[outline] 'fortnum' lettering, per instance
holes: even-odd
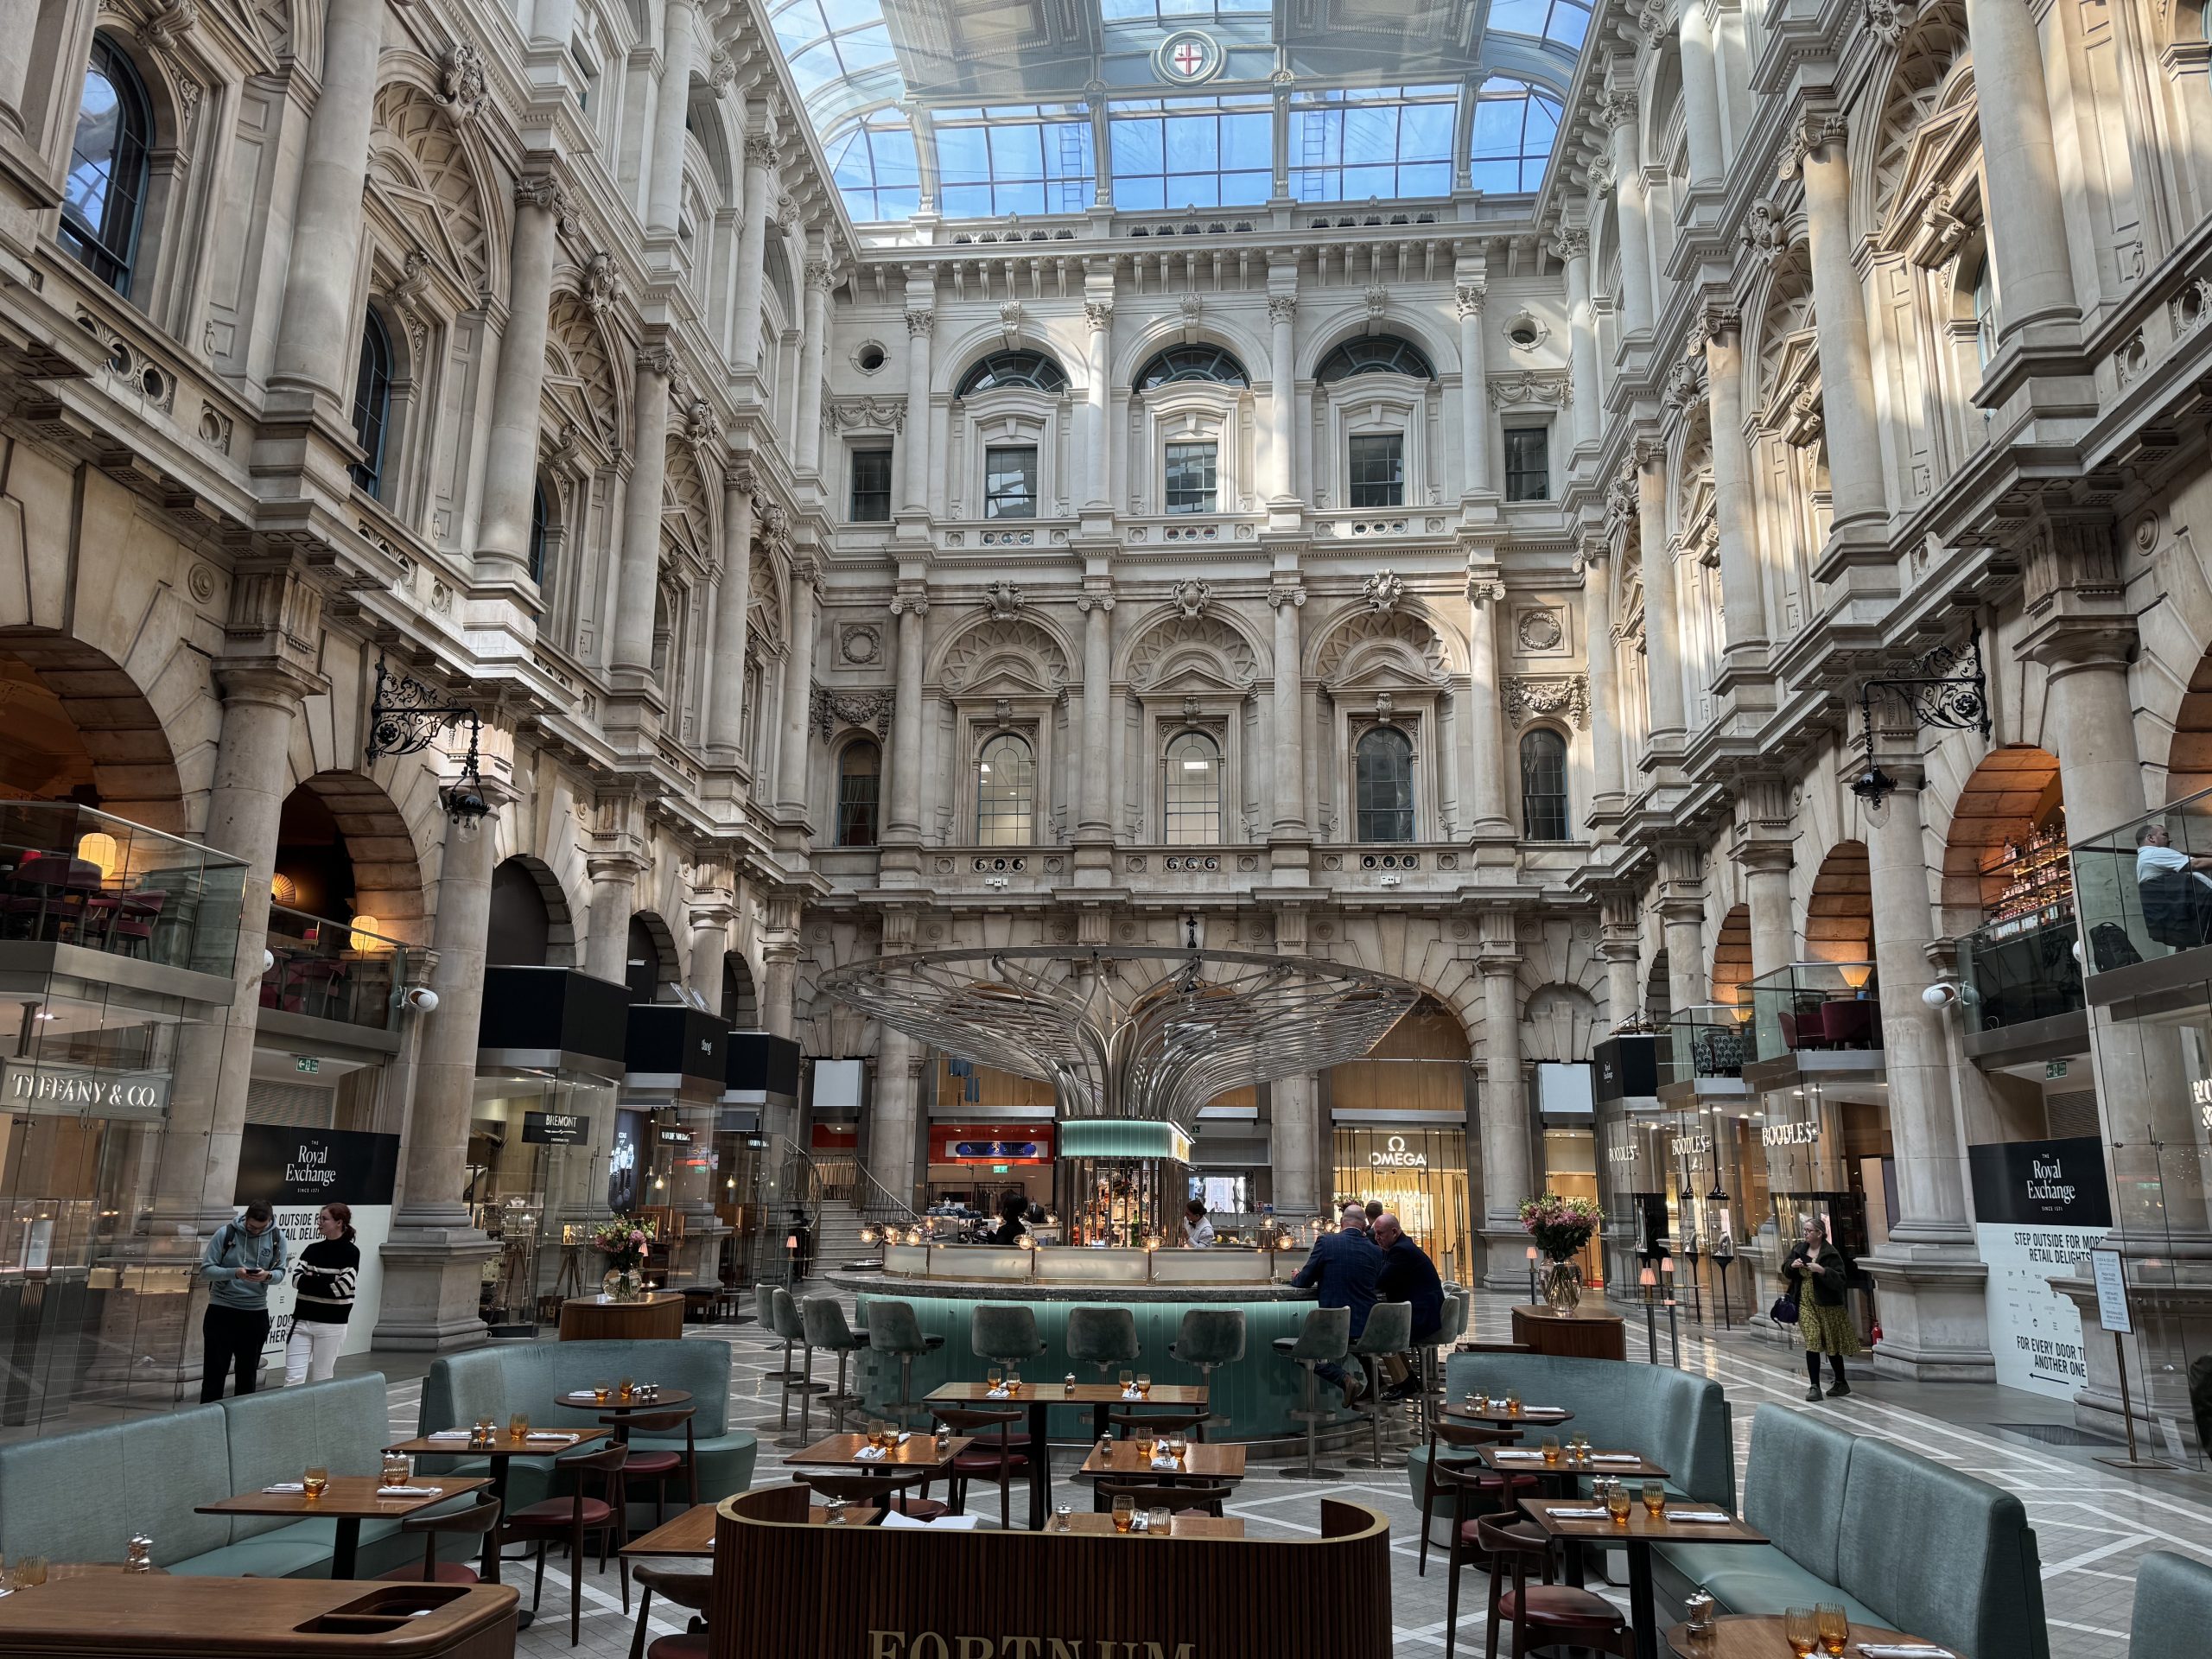
[[[896,1630],[870,1630],[866,1659],[1196,1659],[1194,1643],[1119,1640],[1115,1638],[1068,1639],[1056,1637],[955,1635],[950,1637],[935,1631],[909,1632]]]

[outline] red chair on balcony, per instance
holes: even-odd
[[[1836,1001],[1822,1005],[1821,1021],[1826,1046],[1832,1048],[1865,1049],[1877,1046],[1879,1013],[1878,1003],[1870,1000]]]

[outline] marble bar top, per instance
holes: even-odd
[[[861,1294],[904,1300],[931,1298],[967,1300],[1121,1305],[1141,1304],[1237,1304],[1311,1302],[1316,1293],[1276,1281],[1156,1283],[1067,1282],[1047,1280],[973,1281],[878,1273],[832,1272],[822,1275],[837,1287]]]

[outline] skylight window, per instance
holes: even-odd
[[[1561,114],[1561,102],[1556,94],[1528,82],[1507,77],[1494,77],[1485,81],[1477,95],[1471,156],[1471,181],[1476,188],[1497,194],[1537,190],[1551,156]]]
[[[1078,213],[1090,207],[1095,192],[1096,172],[1090,116],[1079,105],[1030,105],[937,111],[931,118],[937,148],[941,210],[950,218]]]
[[[1579,0],[1491,0],[1486,27],[1491,32],[1509,32],[1542,38],[1578,52],[1584,42],[1591,16],[1591,7]]]
[[[807,98],[834,80],[893,62],[895,58],[878,0],[786,0],[772,14],[772,28],[789,64],[802,98]]]
[[[854,221],[860,223],[891,221],[910,218],[919,209],[919,178],[914,134],[903,114],[884,111],[833,132],[824,146],[831,173]]]
[[[1104,23],[1151,25],[1170,28],[1187,26],[1200,22],[1250,16],[1267,17],[1272,13],[1272,0],[1100,0],[1100,16]]]
[[[1272,99],[1263,93],[1215,97],[1120,100],[1109,105],[1109,125],[1116,207],[1141,211],[1262,204],[1268,198],[1272,178]]]
[[[1290,187],[1294,196],[1306,202],[1448,195],[1452,187],[1452,148],[1458,88],[1450,85],[1301,91],[1292,100],[1289,137]]]

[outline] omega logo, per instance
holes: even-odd
[[[1388,1139],[1386,1150],[1370,1153],[1370,1167],[1427,1168],[1429,1165],[1426,1153],[1408,1151],[1404,1136],[1393,1135]]]

